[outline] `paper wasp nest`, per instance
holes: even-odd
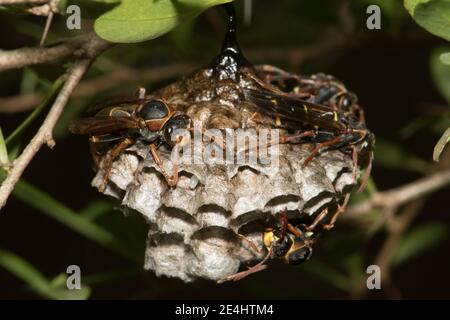
[[[312,144],[280,144],[274,148],[278,161],[277,165],[260,163],[248,164],[198,164],[180,163],[180,180],[175,188],[169,188],[165,179],[149,154],[148,145],[137,143],[128,149],[114,162],[108,185],[104,193],[120,200],[124,212],[136,211],[144,217],[149,225],[147,248],[145,254],[145,269],[152,270],[158,275],[177,277],[185,281],[201,278],[216,280],[237,272],[241,264],[262,258],[265,252],[258,253],[237,235],[241,233],[262,249],[262,234],[265,225],[274,223],[281,211],[287,208],[290,219],[310,218],[326,207],[336,206],[356,183],[352,172],[353,166],[352,157],[339,151],[326,152],[315,158],[306,168],[302,166],[312,149]],[[213,75],[211,69],[203,69],[193,75],[156,92],[151,96],[164,99],[176,110],[190,116],[194,122],[205,128],[254,130],[250,120],[254,106],[243,98],[242,87],[255,87],[254,82],[243,73],[238,73],[235,79],[222,79]],[[171,172],[170,151],[161,146],[157,148],[165,167]],[[99,187],[103,175],[100,169],[92,184]]]

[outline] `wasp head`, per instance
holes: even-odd
[[[173,111],[168,104],[161,100],[149,100],[144,103],[137,108],[136,112],[136,116],[140,117],[144,122],[146,126],[150,132],[155,132],[160,131],[165,124],[173,115]]]
[[[177,144],[182,146],[190,141],[190,131],[188,130],[192,128],[192,122],[191,118],[186,115],[176,115],[168,120],[164,126],[163,131],[163,135],[165,142],[172,146]]]

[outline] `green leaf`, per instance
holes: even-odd
[[[90,295],[91,289],[83,284],[81,290],[68,290],[66,284],[67,274],[62,274],[55,279],[50,281],[28,262],[16,255],[5,250],[0,249],[0,266],[2,267],[22,280],[38,295],[45,298],[56,299],[72,299],[76,300],[87,299]]]
[[[430,57],[430,64],[431,74],[434,82],[438,90],[450,105],[450,65],[444,64],[440,57],[444,53],[450,51],[450,47],[446,46],[446,47],[435,49],[432,53]]]
[[[399,144],[392,142],[386,140],[381,138],[377,138],[377,146],[375,152],[375,162],[377,165],[392,169],[407,170],[415,172],[423,173],[427,170],[429,166],[428,162],[418,157]]]
[[[416,22],[418,24],[429,32],[450,41],[450,0],[404,0],[404,5],[405,7]]]
[[[446,226],[439,222],[430,222],[430,223],[421,225],[410,231],[409,231],[399,243],[394,253],[392,260],[393,266],[397,266],[417,255],[426,251],[442,242],[447,236],[447,232],[448,230]]]
[[[79,214],[84,217],[92,221],[104,214],[109,212],[113,209],[111,203],[107,201],[101,200],[95,200],[91,202],[85,207],[79,211]]]
[[[156,38],[170,31],[180,23],[194,18],[202,12],[212,6],[229,2],[233,0],[141,0],[123,0],[121,4],[97,18],[94,25],[95,32],[101,37],[110,42],[127,43],[139,42]]]
[[[404,6],[412,17],[414,15],[414,11],[417,5],[421,3],[427,2],[430,0],[404,0]]]
[[[0,128],[0,166],[3,165],[8,165],[9,163],[8,153],[5,140],[4,139],[1,127]]]
[[[91,289],[85,282],[82,276],[83,281],[80,289],[76,289],[70,290],[67,287],[67,279],[68,275],[65,273],[61,273],[50,281],[49,285],[50,287],[50,292],[55,298],[53,299],[64,300],[85,300],[89,298],[91,294]]]
[[[39,81],[39,77],[38,76],[34,70],[30,68],[24,68],[23,73],[22,80],[20,86],[20,94],[25,95],[23,94],[28,94],[34,92]]]
[[[450,65],[450,52],[446,52],[448,53],[444,53],[440,55],[440,59],[443,64]]]
[[[450,140],[450,126],[444,133],[439,140],[435,146],[433,153],[433,160],[436,162],[440,161],[439,160],[439,158],[444,148]]]
[[[48,286],[47,279],[37,270],[29,263],[21,258],[15,255],[4,250],[0,249],[0,265],[5,269],[12,273],[17,277],[21,279],[27,283],[34,291],[45,296],[48,290]]]

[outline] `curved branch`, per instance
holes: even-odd
[[[9,5],[26,4],[43,4],[48,2],[48,0],[0,0],[0,5]]]
[[[15,185],[32,159],[39,150],[43,144],[47,144],[51,149],[55,144],[52,135],[53,130],[63,110],[76,86],[79,82],[97,56],[107,48],[110,44],[97,37],[90,42],[87,42],[83,48],[84,57],[78,60],[70,67],[66,73],[66,78],[65,83],[55,100],[45,120],[36,134],[23,151],[19,157],[15,160],[11,169],[7,177],[3,182],[0,188],[0,209],[4,206]]]
[[[27,66],[58,61],[65,58],[72,56],[79,58],[90,54],[85,50],[89,50],[89,46],[100,43],[104,43],[105,41],[92,33],[73,38],[65,42],[55,45],[47,47],[42,47],[24,48],[6,51],[7,50],[0,50],[0,71],[3,71],[18,68],[22,68]]]
[[[352,206],[346,211],[345,218],[350,218],[367,212],[376,207],[396,208],[411,201],[433,192],[445,186],[450,184],[450,169],[446,169],[400,187],[392,189],[387,191],[375,193],[368,199]]]

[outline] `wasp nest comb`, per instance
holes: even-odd
[[[230,8],[230,26],[222,51],[210,66],[199,71],[150,95],[140,94],[138,102],[131,106],[124,103],[117,107],[113,106],[100,113],[102,121],[113,117],[115,126],[127,129],[126,134],[104,132],[93,126],[93,134],[101,134],[105,142],[120,139],[121,153],[115,147],[109,154],[121,154],[114,159],[110,173],[107,166],[101,166],[92,184],[104,193],[118,199],[124,212],[134,211],[143,216],[150,226],[145,257],[145,268],[156,273],[189,281],[199,278],[216,280],[225,279],[239,270],[241,264],[265,258],[283,258],[291,264],[289,252],[296,251],[295,261],[308,259],[311,251],[300,251],[303,246],[314,242],[304,236],[317,228],[323,231],[333,224],[338,214],[327,216],[325,211],[340,212],[360,174],[359,165],[370,167],[374,137],[365,127],[364,117],[355,97],[339,80],[321,73],[308,77],[291,74],[271,66],[252,67],[241,54],[235,39],[236,26],[233,13]],[[81,128],[90,128],[91,118],[79,123]],[[174,129],[180,127],[187,129],[183,134],[175,134]],[[91,135],[91,143],[100,139]],[[75,129],[75,134],[87,131]]]
[[[137,143],[121,154],[113,164],[108,184],[104,193],[120,200],[125,211],[131,209],[143,215],[150,226],[144,267],[158,274],[190,281],[196,278],[218,280],[236,272],[241,264],[264,257],[262,235],[265,226],[273,225],[282,211],[288,209],[290,220],[309,221],[325,208],[336,207],[356,183],[352,158],[338,150],[326,152],[315,158],[305,167],[304,162],[311,153],[313,144],[277,144],[270,147],[270,157],[254,162],[235,163],[236,157],[230,162],[219,161],[223,154],[219,153],[216,142],[202,140],[200,153],[191,155],[191,161],[183,162],[184,153],[179,160],[179,179],[175,187],[169,186],[160,168],[149,154],[148,144]],[[221,79],[210,69],[204,69],[157,92],[151,97],[163,99],[178,112],[188,115],[196,125],[204,129],[218,129],[225,141],[227,135],[236,141],[243,133],[248,139],[260,138],[257,133],[269,127],[264,119],[257,125],[250,120],[256,107],[244,97],[243,88],[255,88],[254,80],[245,72],[238,72],[233,79],[228,77]],[[164,167],[171,173],[173,164],[170,150],[161,145],[158,151]],[[204,156],[205,148],[215,146],[208,162],[192,160],[196,155]],[[93,185],[99,187],[102,182],[103,173],[101,169],[93,181]],[[252,143],[246,143],[240,151],[236,145],[233,149],[239,156]],[[240,235],[253,242],[259,250],[252,247]]]

